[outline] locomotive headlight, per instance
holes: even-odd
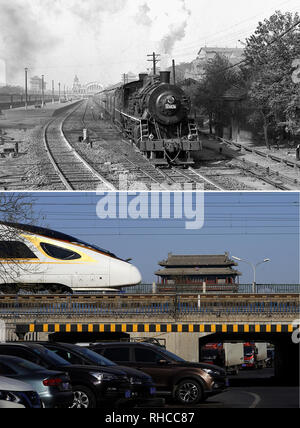
[[[172,96],[170,96],[167,100],[168,103],[170,104],[174,104],[175,102],[175,98]]]
[[[191,141],[193,140],[193,137],[190,133],[188,136],[188,140]]]
[[[154,136],[155,135],[151,134],[150,133],[149,138],[151,141],[154,140]]]

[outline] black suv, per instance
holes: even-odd
[[[0,344],[0,355],[9,355],[18,357],[32,362],[50,370],[57,370],[65,372],[70,376],[73,392],[70,392],[71,398],[70,402],[70,396],[67,405],[77,408],[94,408],[100,405],[106,404],[112,406],[116,406],[127,402],[131,397],[131,384],[125,372],[112,366],[108,367],[72,365],[67,361],[57,355],[53,352],[38,344],[28,343],[8,343]]]
[[[91,344],[89,348],[94,351],[119,364],[139,369],[150,375],[153,379],[156,385],[158,394],[166,397],[170,397],[181,404],[190,405],[196,404],[203,401],[207,398],[225,391],[228,385],[225,372],[222,368],[216,366],[199,363],[188,362],[163,348],[147,343],[139,343],[114,342],[110,343],[101,343]]]
[[[71,364],[90,365],[105,367],[113,367],[121,370],[125,372],[131,383],[131,388],[132,398],[128,403],[128,405],[146,407],[159,407],[164,405],[164,400],[161,398],[155,398],[156,392],[156,388],[151,377],[139,370],[123,366],[118,366],[113,362],[93,351],[84,347],[66,343],[46,342],[37,342],[49,350],[54,352],[59,356],[67,361]]]

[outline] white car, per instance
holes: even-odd
[[[43,407],[39,396],[36,391],[32,391],[32,386],[20,381],[0,376],[0,409],[5,408],[39,408]]]

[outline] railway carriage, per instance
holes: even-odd
[[[109,116],[126,137],[130,138],[144,155],[154,164],[160,166],[177,165],[188,166],[194,164],[194,154],[203,148],[194,119],[189,117],[190,109],[190,100],[179,86],[170,84],[170,72],[161,72],[159,76],[150,76],[140,73],[139,80],[123,85],[118,85],[103,91],[96,97]]]
[[[15,293],[21,290],[27,290],[31,292],[71,293],[76,292],[91,292],[118,291],[121,287],[138,285],[141,281],[141,275],[137,268],[108,251],[82,241],[62,233],[43,228],[33,226],[0,222],[0,293]]]

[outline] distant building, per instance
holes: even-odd
[[[104,87],[100,83],[95,81],[85,84],[81,84],[79,79],[77,75],[76,74],[73,83],[72,91],[74,95],[83,95],[81,96],[89,95],[93,95],[97,93],[102,90],[103,90]]]
[[[202,286],[204,282],[208,285],[214,285],[223,286],[237,284],[238,282],[238,277],[242,274],[233,268],[238,264],[231,260],[228,253],[220,255],[174,255],[170,253],[167,260],[164,260],[158,263],[163,268],[154,273],[159,277],[159,283],[163,286],[174,286],[178,285],[183,286],[193,286],[197,285]]]
[[[30,91],[33,93],[41,93],[42,91],[42,78],[38,76],[35,76],[30,79]],[[47,84],[44,80],[44,91],[46,90]]]
[[[187,79],[191,78],[200,81],[203,77],[205,73],[204,70],[205,65],[211,60],[215,58],[216,55],[220,55],[227,58],[232,65],[234,65],[238,63],[244,59],[244,49],[240,48],[229,48],[207,47],[202,47],[198,53],[197,57],[191,64],[190,70],[186,70],[185,77]]]

